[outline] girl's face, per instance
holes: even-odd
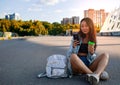
[[[84,34],[88,34],[89,32],[89,27],[85,21],[82,21],[81,24],[81,30]]]

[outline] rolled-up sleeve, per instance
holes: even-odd
[[[67,52],[67,57],[71,57],[69,56],[73,53],[77,53],[77,48],[73,48],[73,40],[72,38],[70,46]]]

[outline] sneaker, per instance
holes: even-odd
[[[97,85],[99,82],[99,76],[98,75],[93,73],[94,74],[87,74],[87,81],[90,82],[91,85]]]
[[[108,80],[109,78],[109,74],[105,71],[103,71],[100,76],[100,79],[103,80]]]
[[[90,78],[91,74],[86,74],[86,79],[89,83],[90,82]]]

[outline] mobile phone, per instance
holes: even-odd
[[[73,34],[73,39],[79,41],[79,37],[78,34]]]

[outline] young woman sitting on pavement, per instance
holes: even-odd
[[[104,71],[108,63],[109,59],[109,55],[106,53],[102,53],[102,54],[98,56],[97,57],[95,53],[97,45],[96,44],[97,40],[96,42],[96,33],[93,22],[90,18],[83,18],[80,23],[80,30],[77,34],[79,39],[76,39],[72,38],[70,47],[68,51],[67,55],[69,58],[70,62],[71,70],[73,74],[86,74],[88,82],[93,85],[97,85],[98,84],[100,79],[108,79],[109,77],[107,73],[108,72]],[[92,45],[88,43],[90,41],[95,43]],[[107,75],[105,75],[106,73]]]

